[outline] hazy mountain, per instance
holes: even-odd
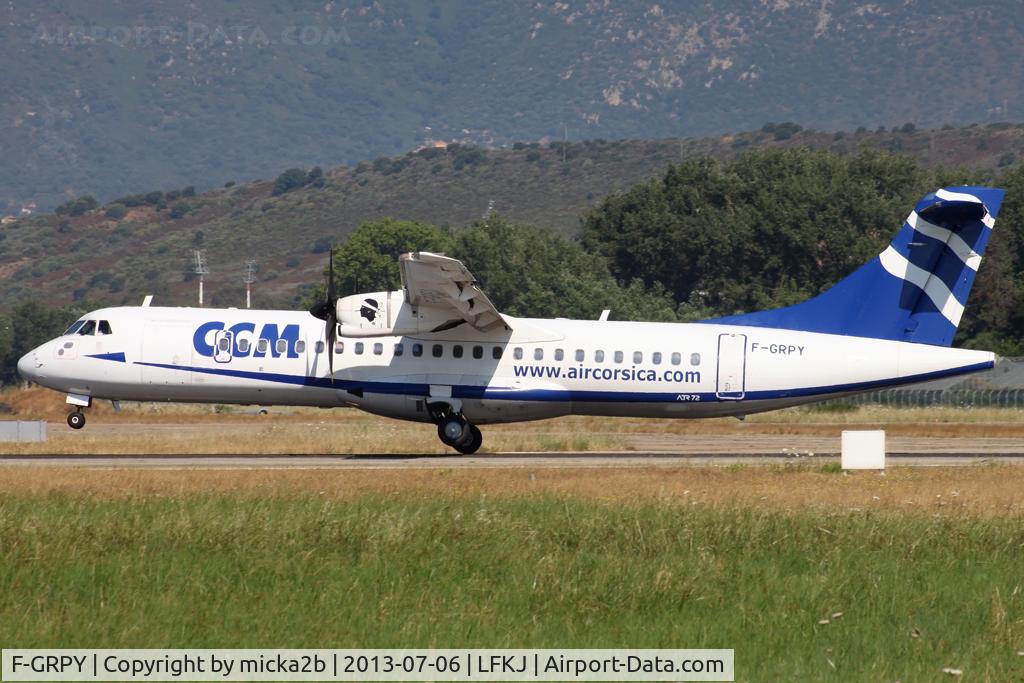
[[[437,2],[262,0],[148,1],[4,0],[0,12],[0,214],[32,201],[50,209],[68,196],[91,192],[101,198],[158,187],[213,186],[228,181],[267,177],[290,165],[336,165],[412,149],[432,138],[498,146],[517,140],[692,136],[759,127],[767,121],[792,121],[826,130],[879,126],[962,124],[1020,118],[1024,108],[1024,8],[1018,0],[884,0],[838,3],[827,0],[727,0],[711,3],[456,0]]]

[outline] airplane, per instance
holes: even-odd
[[[339,407],[348,406],[388,417],[434,424],[441,442],[463,454],[476,453],[483,441],[479,426],[572,415],[696,418],[751,414],[993,368],[993,352],[950,348],[1005,191],[986,187],[950,187],[931,192],[918,202],[886,250],[816,297],[792,306],[689,323],[517,318],[499,312],[461,261],[429,252],[408,252],[399,257],[402,289],[337,297],[331,257],[325,299],[308,311],[154,307],[149,296],[142,306],[96,309],[18,361],[22,378],[67,394],[69,426],[78,430],[86,424],[83,409],[96,400]]]

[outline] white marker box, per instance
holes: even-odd
[[[868,469],[885,470],[885,430],[843,430],[841,437],[841,466],[843,470]]]

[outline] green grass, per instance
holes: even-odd
[[[1019,519],[859,514],[821,515],[709,509],[674,505],[620,506],[551,499],[413,500],[379,496],[350,500],[202,496],[108,501],[57,496],[0,498],[0,646],[13,647],[735,647],[738,680],[936,680],[945,666],[963,669],[968,680],[1007,680],[1020,675],[1024,646],[1023,533]]]

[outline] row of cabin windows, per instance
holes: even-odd
[[[484,346],[476,345],[471,347],[471,354],[473,359],[483,359],[485,352]],[[444,344],[433,344],[430,349],[432,357],[441,358],[444,354]],[[420,343],[413,343],[410,350],[413,357],[421,357],[424,352],[424,345]],[[452,345],[451,356],[457,359],[463,358],[465,351],[463,345]],[[682,365],[683,357],[680,352],[672,352],[668,360],[673,365]],[[662,352],[653,352],[650,357],[650,362],[654,365],[661,365],[664,359]],[[605,353],[602,349],[593,352],[592,361],[599,363],[605,362]],[[491,346],[491,357],[496,360],[502,358],[503,348],[499,346]],[[402,357],[405,352],[405,346],[402,342],[394,345],[394,357]],[[633,351],[632,362],[641,365],[645,359],[642,351]],[[363,355],[366,345],[362,342],[355,342],[352,349],[356,355]],[[625,356],[623,351],[614,351],[612,355],[613,362],[619,364],[624,362]],[[552,355],[555,361],[565,361],[565,351],[557,347]],[[577,362],[586,362],[586,352],[582,349],[576,349],[574,357]],[[691,353],[689,360],[692,366],[700,366],[701,358],[700,353]],[[534,348],[533,359],[539,361],[544,360],[544,348]],[[522,347],[514,347],[513,356],[516,360],[524,359],[524,351]],[[372,354],[383,355],[383,344],[378,342],[372,345]],[[338,340],[335,345],[335,355],[344,353],[345,343]],[[324,349],[324,342],[316,342],[316,353],[322,353]]]
[[[258,354],[264,354],[270,349],[270,343],[268,339],[261,338],[256,341],[256,349]],[[251,345],[248,339],[242,338],[237,340],[237,349],[239,354],[248,354]],[[288,348],[288,340],[284,339],[277,339],[274,346],[276,354],[283,354],[287,352]],[[221,337],[217,343],[218,350],[222,352],[228,352],[231,346],[231,340],[227,337]],[[305,341],[299,340],[295,342],[295,351],[300,354],[305,352]],[[323,342],[317,342],[317,346],[318,350],[322,350]]]

